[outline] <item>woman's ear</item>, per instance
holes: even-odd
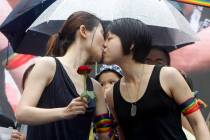
[[[79,31],[82,38],[86,38],[87,36],[87,31],[85,26],[83,25],[81,25]]]
[[[130,48],[130,51],[133,51],[135,45],[133,43]]]

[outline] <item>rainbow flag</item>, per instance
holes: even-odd
[[[177,2],[181,2],[191,4],[203,6],[208,7],[210,7],[210,0],[176,0]]]

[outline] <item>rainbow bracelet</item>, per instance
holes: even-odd
[[[190,98],[180,105],[179,106],[181,110],[181,111],[185,116],[190,114],[200,109],[200,105],[195,97],[191,97],[193,98]]]
[[[96,114],[94,122],[95,124],[95,129],[97,133],[103,133],[110,132],[112,129],[112,124],[113,122],[109,114],[107,113],[103,114],[97,115]]]

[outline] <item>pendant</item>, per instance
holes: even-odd
[[[135,117],[137,110],[137,108],[136,104],[132,104],[131,107],[131,116],[134,117]]]

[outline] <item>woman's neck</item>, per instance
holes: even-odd
[[[72,69],[77,69],[79,66],[84,65],[87,63],[88,59],[88,55],[84,48],[85,47],[80,45],[82,44],[80,44],[75,43],[71,45],[64,56],[60,58],[63,62],[63,63],[69,67],[74,68]]]
[[[146,65],[142,63],[134,61],[132,58],[124,58],[126,59],[122,59],[121,63],[118,65],[122,68],[124,75],[124,77],[125,81],[130,82],[134,82],[139,81],[140,78],[141,80],[143,73],[144,75],[145,69],[148,65]]]

